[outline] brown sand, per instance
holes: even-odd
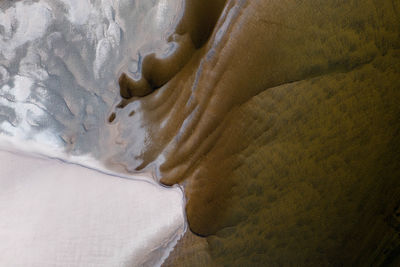
[[[188,199],[187,212],[190,228],[194,233],[206,237],[208,246],[201,246],[200,251],[208,251],[212,264],[230,266],[361,266],[399,263],[400,239],[400,214],[396,211],[400,203],[400,3],[389,0],[351,0],[343,1],[331,0],[285,1],[279,0],[228,1],[209,39],[208,36],[224,1],[188,1],[189,8],[177,30],[183,48],[169,59],[149,59],[149,69],[144,68],[145,78],[150,88],[142,99],[135,98],[134,85],[126,86],[121,82],[121,96],[126,99],[124,106],[131,101],[140,101],[150,143],[138,156],[143,162],[137,169],[145,168],[162,153],[166,160],[158,167],[164,184],[184,183]],[[190,266],[199,261],[190,251],[197,248],[198,241],[192,240],[178,246],[175,256],[166,263],[171,266]],[[208,18],[203,17],[210,10],[214,10]],[[117,124],[130,124],[128,119]],[[208,260],[203,265],[212,265]]]
[[[142,68],[141,79],[136,81],[129,77],[124,73],[119,77],[120,93],[121,97],[128,100],[134,97],[142,97],[151,93],[165,84],[181,70],[190,59],[195,51],[203,46],[209,38],[222,11],[226,0],[215,0],[211,1],[186,1],[185,6],[184,14],[174,33],[168,41],[177,43],[177,47],[176,51],[166,58],[157,58],[154,53],[146,56],[143,61]]]

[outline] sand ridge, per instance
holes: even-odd
[[[399,143],[396,137],[399,132],[399,48],[399,7],[394,1],[263,1],[234,1],[227,1],[214,30],[208,40],[168,82],[148,96],[133,99],[115,120],[120,136],[129,136],[129,121],[135,119],[135,114],[130,117],[121,114],[128,114],[132,105],[139,106],[148,143],[139,153],[133,153],[135,162],[124,156],[122,163],[132,169],[155,167],[162,183],[169,184],[183,183],[188,200],[187,215],[191,231],[207,238],[210,254],[215,263],[228,266],[295,265],[305,266],[368,265],[392,261],[399,246],[396,229],[388,220],[398,222],[395,210],[399,203]],[[124,140],[128,152],[130,140]]]

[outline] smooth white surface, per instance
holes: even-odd
[[[151,181],[129,179],[112,176],[74,164],[67,164],[59,160],[37,157],[30,154],[12,151],[0,150],[0,266],[144,266],[158,266],[167,255],[170,248],[183,233],[185,229],[185,223],[183,211],[184,201],[182,191],[178,188],[164,188]],[[150,177],[136,177],[141,179]]]

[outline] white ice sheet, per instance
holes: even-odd
[[[0,150],[0,266],[86,266],[152,266],[159,265],[175,241],[184,231],[185,226],[183,210],[184,201],[182,191],[178,188],[164,188],[152,182],[142,181],[150,177],[137,176],[127,179],[105,174],[85,167],[56,160],[13,151]]]

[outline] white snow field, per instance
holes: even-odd
[[[48,158],[28,152],[20,152],[9,147],[0,149],[0,266],[86,266],[160,266],[185,230],[184,203],[183,193],[179,187],[167,188],[158,185],[150,176],[145,174],[123,177],[53,158]]]

